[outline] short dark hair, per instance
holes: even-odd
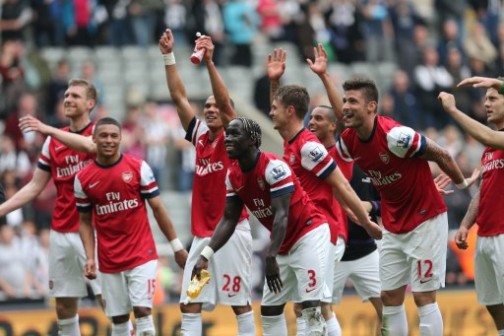
[[[75,78],[77,79],[72,79],[68,82],[68,86],[81,86],[86,88],[86,92],[87,98],[95,100],[96,103],[97,99],[97,95],[98,96],[96,88],[92,83],[86,80],[82,79],[79,79]]]
[[[364,96],[367,101],[374,101],[378,104],[379,98],[378,90],[374,81],[370,79],[366,78],[356,78],[345,81],[343,84],[344,91],[355,90],[361,90],[364,92]]]
[[[310,97],[305,87],[297,85],[286,85],[279,88],[274,94],[274,98],[278,100],[285,106],[293,106],[296,112],[297,117],[302,120],[305,116],[308,110],[309,105]]]
[[[106,125],[113,125],[117,126],[121,131],[121,125],[116,119],[109,117],[105,117],[98,120],[95,125],[94,130],[95,131],[97,130],[99,126]]]
[[[327,110],[328,112],[328,117],[330,122],[336,123],[337,121],[337,119],[335,115],[332,107],[324,104],[322,104],[317,106],[313,109],[318,108],[322,108]]]
[[[239,118],[234,118],[241,121],[243,126],[243,129],[248,136],[256,147],[258,149],[261,145],[262,131],[258,123],[255,121],[251,119],[242,117],[237,117]]]

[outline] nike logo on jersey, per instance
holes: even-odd
[[[88,185],[89,189],[92,189],[93,188],[101,182],[102,181],[98,181],[92,184],[90,184]]]
[[[65,148],[65,146],[56,146],[55,149],[55,151],[58,151]]]
[[[202,140],[198,140],[198,144],[201,144],[199,145],[204,146],[204,144]]]
[[[370,183],[371,181],[369,177],[365,177],[367,178],[362,178],[362,182],[365,183]]]
[[[244,187],[245,186],[241,186],[235,189],[236,193],[237,192],[241,191]]]

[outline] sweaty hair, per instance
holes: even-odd
[[[343,83],[343,87],[344,91],[355,90],[362,90],[365,98],[368,102],[373,101],[378,102],[378,90],[376,85],[374,81],[370,79],[364,78],[356,78],[348,80]]]
[[[121,125],[116,119],[109,117],[106,117],[99,119],[95,125],[94,130],[95,131],[97,130],[99,126],[104,125],[113,125],[117,126],[121,131]]]
[[[305,87],[300,86],[296,85],[286,85],[281,87],[275,92],[274,97],[286,107],[293,106],[296,112],[296,116],[300,119],[303,119],[306,114],[307,113],[310,99],[309,95]]]
[[[255,121],[251,119],[242,117],[235,118],[241,121],[243,126],[243,129],[252,141],[256,147],[257,148],[261,147],[261,142],[262,132],[260,127],[258,123]]]
[[[86,80],[82,79],[72,79],[68,82],[68,86],[81,86],[85,88],[87,97],[88,98],[96,101],[97,99],[97,91],[94,85],[90,82]]]

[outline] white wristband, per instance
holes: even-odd
[[[171,53],[161,55],[163,56],[164,64],[167,65],[172,65],[176,64],[175,57],[173,52],[169,52]]]
[[[213,256],[214,252],[214,251],[211,247],[207,246],[205,246],[201,253],[201,256],[205,257],[208,261]]]
[[[469,185],[466,179],[464,179],[461,183],[457,184],[456,185],[457,188],[460,189],[466,189]]]
[[[175,253],[184,249],[184,247],[182,243],[179,239],[180,238],[176,238],[172,240],[171,239],[170,243],[172,247],[174,253]]]

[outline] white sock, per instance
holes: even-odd
[[[238,315],[237,314],[238,332],[238,336],[254,336],[256,335],[255,328],[254,316],[253,311],[252,311],[245,313]]]
[[[136,336],[154,336],[155,334],[155,328],[152,315],[148,315],[140,318],[136,318]]]
[[[306,322],[304,318],[302,317],[297,317],[296,320],[297,328],[297,332],[296,336],[304,336],[306,331]]]
[[[326,320],[327,330],[327,335],[330,336],[341,336],[342,334],[342,330],[340,325],[333,311],[332,316],[330,319]]]
[[[198,336],[202,335],[202,318],[200,313],[183,313],[182,315],[181,332],[180,336]]]
[[[287,336],[287,327],[284,314],[274,316],[261,316],[262,323],[263,327],[263,336]]]
[[[504,336],[504,329],[500,329],[502,330],[498,330],[498,336]]]
[[[408,336],[408,324],[404,304],[399,306],[383,306],[382,321],[382,330],[381,328],[382,335],[393,336]]]
[[[421,336],[443,336],[443,323],[442,316],[437,303],[431,303],[418,308],[420,324],[419,328]]]
[[[130,327],[131,323],[131,322],[129,319],[128,322],[117,324],[112,323],[112,331],[111,336],[129,336],[131,335],[129,327]]]
[[[302,311],[302,315],[306,322],[306,327],[307,325],[305,336],[324,336],[326,333],[326,324],[321,312],[321,306],[316,307],[304,308]]]
[[[61,319],[57,321],[59,330],[58,336],[80,336],[79,318],[78,314],[73,317],[68,319]]]

